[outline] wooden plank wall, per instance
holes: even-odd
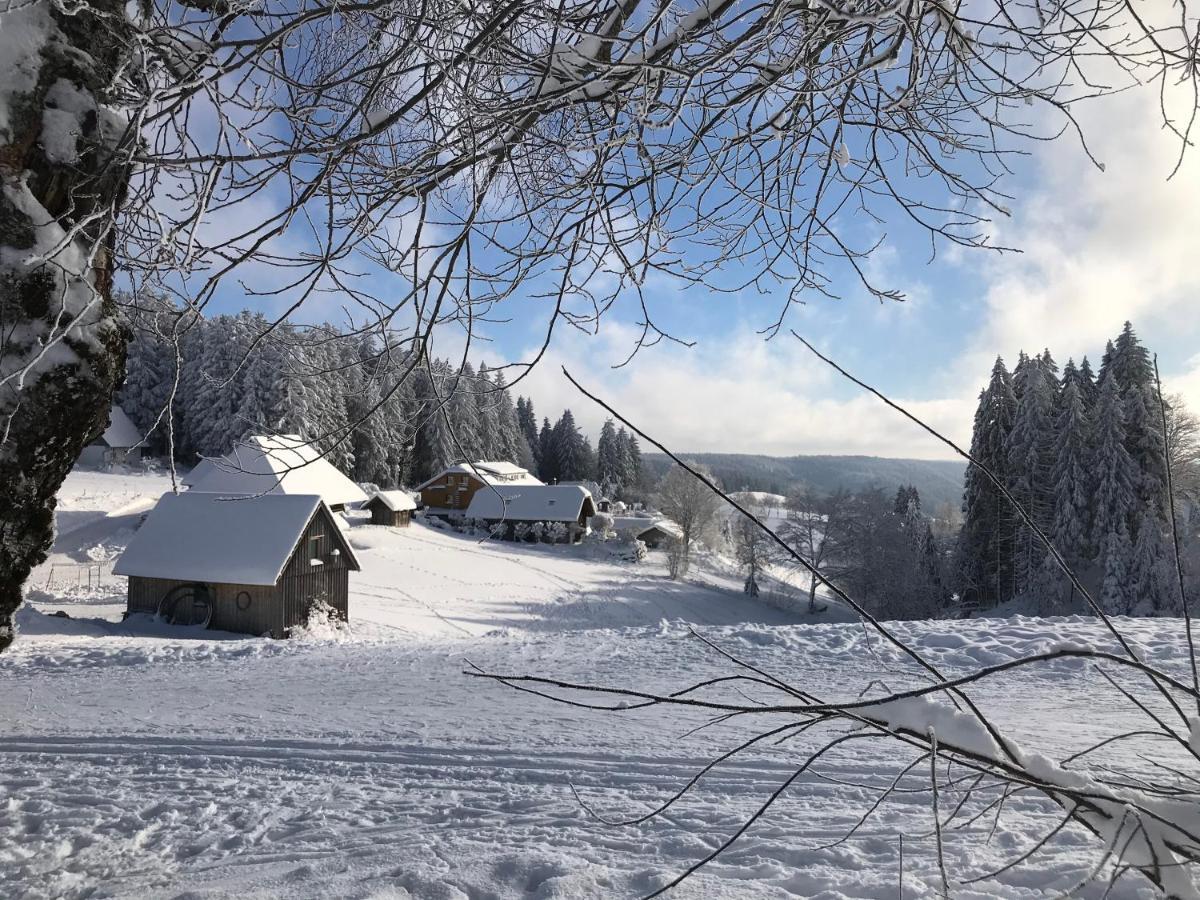
[[[333,535],[337,526],[322,509],[308,526],[284,571],[277,588],[281,609],[281,627],[284,631],[306,621],[310,605],[318,599],[326,601],[344,620],[348,620],[348,568],[345,555],[334,555],[332,551],[338,547]],[[310,563],[311,559],[320,559],[322,564],[314,566]]]
[[[274,586],[246,585],[206,582],[214,607],[210,627],[219,630],[256,635],[271,634],[282,636],[283,626]],[[160,601],[175,587],[194,583],[187,581],[130,576],[126,611],[157,614]]]

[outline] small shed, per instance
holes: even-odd
[[[145,520],[114,567],[114,574],[128,576],[127,613],[141,612],[159,615],[168,622],[242,633],[285,637],[293,627],[305,624],[315,604],[326,603],[342,620],[348,620],[348,572],[359,571],[360,565],[327,506],[318,495],[271,495],[237,498],[191,491],[164,495]]]
[[[416,508],[416,504],[411,495],[405,491],[397,490],[375,492],[365,506],[371,513],[371,520],[372,524],[396,527],[406,527],[410,524],[412,513]]]
[[[114,405],[111,410],[109,424],[103,434],[95,441],[84,448],[79,460],[84,466],[122,465],[140,460],[142,435],[119,405]]]
[[[614,517],[613,526],[618,533],[641,541],[651,550],[658,549],[682,538],[682,533],[677,524],[667,518],[655,518],[627,516],[623,517]]]

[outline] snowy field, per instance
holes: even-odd
[[[351,578],[350,629],[324,628],[297,640],[275,641],[168,628],[144,619],[120,623],[124,586],[102,569],[167,482],[165,478],[75,473],[65,487],[55,556],[35,574],[32,602],[20,613],[21,636],[1,660],[0,897],[345,897],[450,899],[633,897],[650,892],[717,846],[784,780],[818,735],[764,747],[716,770],[667,815],[636,826],[608,827],[589,815],[572,791],[605,817],[633,817],[681,786],[711,754],[744,741],[754,723],[713,725],[694,715],[635,710],[607,713],[560,705],[462,674],[469,667],[645,688],[675,688],[729,671],[729,665],[688,634],[693,627],[725,648],[813,692],[835,695],[879,678],[896,687],[907,680],[899,660],[853,624],[806,621],[804,614],[742,596],[737,577],[705,572],[687,584],[670,583],[656,554],[640,566],[622,563],[593,549],[486,544],[417,523],[407,531],[361,526],[350,531],[364,570]],[[864,742],[813,769],[723,857],[672,894],[682,898],[894,898],[934,896],[937,879],[928,795],[912,789],[897,793],[851,838],[835,845],[910,760],[889,743]],[[1056,897],[1093,868],[1101,850],[1089,836],[1067,830],[1033,859],[992,881],[961,883],[1020,855],[1058,820],[1032,796],[945,838],[954,897]],[[1082,667],[1064,661],[981,686],[971,694],[1030,747],[1061,755],[1100,733],[1095,699],[1116,718],[1127,714]],[[1062,642],[1106,644],[1090,621],[1016,619],[906,625],[898,629],[940,665],[953,672]],[[1171,670],[1184,664],[1179,624],[1162,620],[1130,623],[1130,632],[1150,660]],[[1151,896],[1133,879],[1118,881],[1110,897]],[[78,567],[101,561],[90,588]],[[1097,882],[1081,894],[1099,898],[1106,885]]]

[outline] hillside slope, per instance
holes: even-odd
[[[843,487],[853,491],[876,486],[890,493],[902,485],[911,484],[917,487],[925,507],[932,510],[946,501],[956,505],[961,501],[964,465],[957,461],[905,459],[863,456],[811,456],[777,457],[747,454],[707,453],[686,453],[682,457],[703,463],[715,473],[725,487],[733,490],[760,491],[785,494],[799,484],[805,484],[822,494]],[[668,467],[669,459],[663,454],[644,454],[644,464],[656,480]]]

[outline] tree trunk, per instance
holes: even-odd
[[[8,62],[0,88],[0,538],[0,651],[14,637],[14,615],[31,569],[43,560],[52,542],[56,493],[85,446],[107,428],[112,395],[124,374],[125,337],[115,321],[112,299],[112,221],[128,183],[128,170],[113,149],[126,144],[124,121],[112,110],[119,66],[133,40],[123,2],[96,0],[67,14],[45,0],[0,14],[0,55]]]

